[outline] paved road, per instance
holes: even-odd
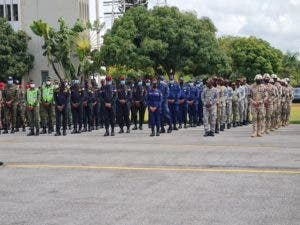
[[[5,162],[5,166],[0,168],[0,225],[96,225],[190,225],[212,224],[233,225],[296,225],[300,224],[300,126],[292,125],[262,138],[253,139],[249,137],[250,127],[242,127],[227,131],[214,138],[204,138],[202,128],[183,130],[159,137],[151,138],[148,130],[105,138],[102,131],[79,135],[69,135],[65,137],[44,136],[36,137],[27,137],[23,134],[0,136],[0,159]]]

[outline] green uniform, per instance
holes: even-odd
[[[53,126],[54,122],[53,119],[55,115],[54,110],[55,109],[54,104],[54,88],[51,84],[50,86],[43,86],[41,90],[41,101],[42,103],[40,108],[41,114],[41,122],[43,129],[49,128],[49,130],[53,131]]]
[[[33,130],[35,126],[38,131],[40,127],[40,119],[39,110],[40,96],[40,92],[38,88],[35,88],[31,89],[31,88],[27,90],[26,97],[26,102],[28,109],[27,111],[28,115],[30,129]],[[31,111],[29,108],[29,107],[33,107]]]
[[[10,126],[13,131],[16,127],[17,110],[18,92],[17,87],[14,85],[10,85],[3,91],[4,111],[4,124],[5,130],[8,130]]]
[[[18,94],[17,111],[17,128],[22,127],[24,130],[25,128],[25,122],[26,106],[25,95],[25,91],[21,89],[18,89]]]

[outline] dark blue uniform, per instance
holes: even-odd
[[[82,107],[82,93],[80,89],[79,85],[73,85],[71,88],[71,108],[73,121],[74,131],[73,129],[72,133],[80,133],[82,128],[82,112],[83,114]]]
[[[165,131],[164,126],[166,122],[169,126],[169,132],[172,130],[171,119],[170,113],[168,105],[169,88],[168,85],[164,82],[160,82],[158,86],[158,90],[161,92],[162,96],[161,114],[161,132],[164,133]]]
[[[63,87],[60,87],[55,91],[54,98],[56,106],[56,111],[55,109],[56,115],[56,135],[60,135],[61,123],[63,127],[63,132],[65,136],[66,132],[67,124],[67,105],[69,97],[69,90]],[[58,109],[61,108],[61,110]]]
[[[115,113],[116,109],[115,105],[116,97],[116,91],[112,85],[107,84],[107,85],[104,86],[101,92],[101,96],[103,100],[104,106],[104,117],[106,133],[109,131],[109,124],[111,127],[112,134],[114,134],[115,118]]]
[[[149,114],[149,123],[151,127],[151,128],[153,132],[156,125],[157,133],[159,133],[159,132],[161,121],[161,111],[162,97],[162,93],[157,89],[150,89],[147,93],[146,100],[148,108]],[[156,109],[153,113],[150,109],[150,107],[156,107]]]
[[[126,125],[127,129],[128,132],[130,127],[129,115],[130,107],[131,95],[131,91],[127,89],[127,86],[125,85],[120,85],[118,89],[117,90],[117,101],[116,105],[117,117],[117,123],[118,123],[121,130],[120,129],[120,133],[122,133],[124,125]]]
[[[190,103],[188,103],[188,107],[189,119],[190,126],[195,127],[197,124],[198,106],[199,95],[199,91],[197,87],[196,86],[192,86],[190,89],[190,96],[189,94],[187,101],[189,102],[190,100]]]
[[[182,83],[179,87],[180,87],[181,90],[179,98],[179,113],[178,120],[180,128],[182,127],[182,124],[184,124],[184,126],[186,129],[187,119],[188,106],[187,101],[189,95],[190,97],[190,87],[187,85]]]
[[[83,94],[83,122],[84,130],[82,131],[86,132],[88,127],[88,131],[91,131],[92,129],[92,120],[93,114],[92,116],[93,110],[92,102],[93,103],[95,101],[93,92],[87,85],[82,92]]]
[[[139,113],[139,129],[142,129],[142,126],[144,122],[144,117],[146,108],[146,104],[145,100],[146,92],[145,88],[142,86],[137,86],[133,89],[132,104],[133,104],[132,119],[135,126],[134,129],[137,129],[137,116]]]
[[[173,124],[174,129],[176,130],[178,128],[176,127],[178,114],[179,106],[179,98],[181,94],[181,91],[179,85],[176,83],[170,83],[169,85],[169,89],[168,104],[171,116],[171,120]]]
[[[93,91],[92,96],[93,94],[92,101],[92,128],[93,130],[95,126],[97,131],[100,124],[100,115],[99,117],[100,111],[100,90],[95,86],[93,89]]]

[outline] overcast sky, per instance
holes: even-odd
[[[198,17],[206,16],[211,18],[218,30],[218,36],[227,35],[250,36],[254,36],[262,38],[270,42],[273,46],[285,51],[287,50],[300,52],[300,0],[168,0],[168,5],[172,6],[176,6],[181,10],[197,12]],[[91,0],[91,16],[93,20],[95,17],[95,0]],[[157,0],[150,0],[150,7],[156,4]]]

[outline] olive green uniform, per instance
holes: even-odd
[[[27,90],[26,97],[26,101],[29,124],[31,131],[33,131],[35,126],[36,130],[39,130],[40,126],[40,115],[39,111],[40,101],[40,92],[38,88],[35,88],[31,89],[31,88]]]
[[[55,108],[54,103],[54,88],[51,84],[50,86],[43,86],[41,90],[41,105],[40,109],[41,115],[41,122],[43,130],[45,130],[47,126],[49,130],[49,131],[53,131],[53,127],[54,121],[53,122],[54,114],[55,114],[54,111]]]
[[[16,127],[17,110],[18,92],[17,87],[14,85],[9,85],[11,86],[7,86],[5,90],[3,91],[4,111],[4,128],[7,132],[10,126],[13,132]]]

